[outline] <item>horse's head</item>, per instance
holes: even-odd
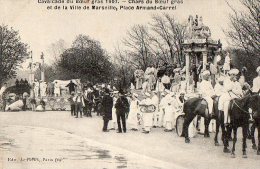
[[[259,94],[255,94],[255,95],[250,96],[248,100],[248,108],[252,109],[252,114],[253,118],[259,118],[260,120],[260,96]]]

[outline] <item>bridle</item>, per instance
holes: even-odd
[[[245,110],[239,106],[235,100],[234,99],[233,104],[234,104],[242,111],[248,114],[252,114],[251,115],[253,114],[251,113],[250,112]]]

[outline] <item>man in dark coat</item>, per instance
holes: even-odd
[[[107,130],[107,128],[109,120],[112,120],[112,111],[113,103],[113,99],[109,94],[109,89],[105,89],[105,94],[102,100],[101,105],[102,103],[103,113],[103,119],[104,123],[103,128],[103,132],[107,132],[110,130]]]
[[[75,92],[75,87],[77,87],[77,85],[76,84],[72,82],[72,79],[69,84],[65,86],[69,88],[69,93],[72,94],[70,93]]]
[[[122,133],[121,122],[122,120],[123,131],[126,132],[126,115],[129,111],[129,104],[127,99],[124,95],[124,93],[121,89],[119,92],[119,98],[117,100],[115,105],[117,118],[118,128],[118,133]]]

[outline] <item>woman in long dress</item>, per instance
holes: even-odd
[[[110,130],[116,130],[117,128],[117,120],[116,111],[115,104],[118,98],[118,91],[114,91],[113,96],[113,101],[112,116],[112,120],[110,124],[109,122]]]
[[[139,94],[133,93],[132,98],[130,104],[130,110],[128,116],[127,122],[129,125],[131,129],[131,130],[136,131],[138,130],[138,115],[139,109],[138,111],[139,105],[138,107],[139,103],[139,100],[137,99],[138,95]]]

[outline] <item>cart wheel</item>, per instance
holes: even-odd
[[[176,132],[179,137],[181,137],[183,129],[184,119],[184,115],[179,115],[176,120]]]

